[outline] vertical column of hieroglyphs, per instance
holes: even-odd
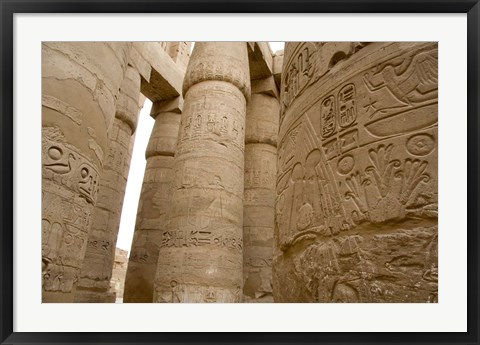
[[[91,213],[97,201],[97,190],[103,163],[108,147],[108,134],[111,128],[115,113],[115,99],[123,79],[129,53],[130,43],[120,42],[44,42],[42,46],[42,264],[42,298],[43,302],[69,302],[73,301],[82,261],[84,257],[91,220]]]
[[[275,191],[279,108],[278,93],[273,76],[268,78],[252,81],[252,97],[247,107],[245,141],[245,162],[244,215],[243,225],[244,233],[244,275],[243,302],[273,302],[272,287],[271,283],[272,275],[273,241],[276,189]]]
[[[437,270],[438,190],[437,178],[438,100],[438,49],[436,43],[300,43],[286,43],[282,80],[276,208],[276,254],[274,260],[274,297],[277,302],[437,302]]]
[[[179,130],[183,101],[181,97],[172,100],[155,102],[152,107],[151,114],[155,121],[146,152],[147,161],[139,203],[134,234],[125,282],[124,297],[124,303],[153,303],[153,290],[159,250],[163,231],[165,231],[165,215],[171,196],[169,192],[173,178],[172,168]]]
[[[184,93],[185,101],[174,165],[174,178],[167,216],[167,228],[162,234],[155,288],[154,302],[239,302],[241,298],[243,255],[243,234],[244,141],[246,101],[250,93],[250,86],[247,47],[246,42],[198,42],[195,46],[188,66],[184,83]]]
[[[128,66],[125,72],[125,76],[120,88],[120,92],[116,101],[116,113],[109,139],[109,146],[104,159],[103,172],[99,185],[99,189],[97,197],[97,203],[93,212],[91,229],[88,239],[86,251],[75,297],[75,302],[115,302],[115,295],[108,292],[110,284],[121,214],[130,164],[133,145],[132,136],[137,126],[139,110],[140,86],[140,75],[135,68]]]

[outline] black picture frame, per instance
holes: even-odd
[[[1,224],[0,239],[1,243],[0,262],[0,344],[197,344],[243,344],[283,343],[292,344],[308,343],[327,344],[479,344],[479,278],[479,203],[479,143],[480,139],[479,114],[480,91],[479,84],[479,68],[480,32],[479,27],[480,7],[479,0],[303,0],[247,0],[242,1],[210,0],[206,1],[182,0],[123,0],[77,1],[55,0],[0,0],[1,24],[1,61],[0,68],[1,82],[0,103],[2,111],[0,118],[1,142],[0,171],[0,220]],[[467,33],[468,49],[467,53],[468,123],[467,135],[468,151],[468,243],[467,247],[468,257],[468,331],[464,333],[410,333],[313,333],[161,333],[38,333],[13,332],[13,234],[14,230],[13,215],[13,182],[15,178],[13,168],[14,151],[13,142],[13,37],[14,33],[13,18],[16,13],[273,13],[467,13]]]

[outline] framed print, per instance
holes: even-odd
[[[404,2],[368,1],[316,2],[99,2],[91,3],[2,1],[2,165],[1,342],[5,344],[40,343],[317,343],[321,344],[422,343],[478,344],[478,99],[479,5],[477,1]]]

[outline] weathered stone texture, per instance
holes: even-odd
[[[198,42],[189,58],[190,42],[43,42],[42,51],[42,302],[108,302],[147,303],[158,302],[438,302],[438,48],[436,43],[382,42],[291,42],[273,56],[266,42]],[[145,155],[147,160],[130,255],[115,248],[139,109],[140,91],[153,102],[151,116],[156,120]]]
[[[185,76],[183,87],[183,93],[186,99],[186,92],[194,85],[203,81],[222,81],[230,83],[237,87],[247,99],[250,97],[250,81],[248,55],[245,55],[246,42],[197,42],[194,48]]]
[[[162,234],[155,287],[154,302],[239,302],[241,298],[243,255],[243,230],[244,140],[246,100],[250,92],[247,46],[245,42],[200,42],[195,45],[187,71],[184,86],[185,101],[174,164],[174,178],[167,216],[167,229]]]
[[[121,214],[130,164],[133,145],[132,135],[136,128],[139,111],[140,85],[140,76],[134,67],[128,66],[125,72],[125,76],[120,88],[120,93],[117,100],[116,113],[111,133],[108,151],[104,162],[102,178],[99,184],[98,201],[93,213],[91,231],[88,238],[87,247],[74,302],[111,302],[115,297],[108,293],[110,283]]]
[[[125,284],[124,302],[131,303],[151,303],[153,299],[155,277],[159,251],[162,239],[162,235],[166,228],[166,221],[165,216],[171,195],[170,189],[173,178],[173,173],[172,169],[177,142],[180,123],[182,101],[180,97],[175,100],[166,102],[157,102],[152,105],[151,116],[155,118],[155,122],[146,152],[147,163],[139,203],[135,230]]]
[[[249,69],[250,73],[250,77],[251,81],[259,79],[268,78],[272,75],[273,65],[273,54],[269,45],[268,42],[247,42],[248,47]]]
[[[115,113],[115,99],[123,79],[131,44],[124,42],[43,42],[42,47],[42,262],[42,302],[72,302],[75,294],[90,229],[92,211],[97,201],[97,192],[104,160],[108,147],[108,136],[111,129]]]
[[[132,64],[139,72],[142,77],[141,88],[141,93],[153,102],[168,100],[181,95],[183,77],[185,72],[180,66],[175,63],[162,46],[161,42],[133,42],[132,47],[132,51],[130,56]]]
[[[280,89],[281,85],[281,80],[283,64],[284,52],[284,50],[279,50],[281,51],[276,51],[273,57],[273,63],[272,70],[274,78],[276,84]]]
[[[437,45],[432,43],[342,43],[287,43],[285,49],[281,97],[282,107],[278,161],[274,270],[274,297],[276,302],[437,302],[437,207],[438,199],[437,172],[438,56]]]
[[[279,111],[279,100],[274,96],[278,95],[273,77],[260,80],[252,81],[252,96],[247,108],[245,143],[245,170],[243,235],[244,243],[243,302],[273,302],[272,287],[272,264],[274,241],[273,242],[274,233],[276,164]]]
[[[245,163],[244,219],[243,223],[244,235],[244,285],[243,290],[244,302],[273,302],[271,281],[272,271],[274,219],[275,211],[275,186],[276,164],[276,147],[266,144],[255,143],[246,145]]]
[[[115,297],[115,303],[122,303],[123,299],[125,279],[128,263],[128,251],[116,248],[114,261],[110,283],[110,288],[109,293]]]
[[[260,143],[264,143],[276,147],[277,145],[279,113],[279,103],[276,98],[262,93],[253,94],[248,107],[245,140],[247,144]]]
[[[177,65],[181,70],[185,71],[188,65],[192,43],[193,42],[169,42],[168,46],[166,50],[172,59]]]

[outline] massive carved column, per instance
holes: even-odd
[[[273,242],[276,189],[275,191],[276,171],[278,125],[280,109],[278,99],[278,92],[273,77],[252,81],[252,96],[247,108],[245,140],[245,175],[244,198],[244,218],[243,222],[244,236],[244,275],[243,298],[244,302],[273,302],[272,287],[271,282],[272,276]]]
[[[108,292],[109,290],[121,214],[130,164],[133,145],[132,136],[137,126],[139,110],[140,86],[140,75],[135,68],[128,66],[125,73],[125,77],[121,85],[120,93],[116,102],[116,113],[109,139],[109,146],[104,162],[102,178],[99,184],[97,203],[92,216],[92,225],[88,240],[85,256],[75,297],[75,302],[115,302],[115,295]]]
[[[282,111],[279,140],[276,216],[276,251],[274,261],[274,298],[281,302],[437,302],[437,124],[438,54],[437,43],[374,43],[367,45],[359,43],[286,43],[281,92]]]
[[[42,261],[43,265],[42,302],[72,302],[79,277],[79,273],[85,253],[91,220],[91,213],[97,200],[97,191],[104,159],[108,146],[108,136],[115,114],[115,99],[124,76],[124,72],[129,54],[130,44],[119,42],[106,43],[94,42],[44,42],[42,46]]]
[[[155,287],[155,302],[239,302],[241,298],[243,255],[243,234],[244,140],[246,101],[250,93],[250,88],[247,46],[245,42],[198,42],[195,46],[188,66],[184,83],[185,102],[174,166],[174,181],[167,218],[167,229],[162,236]]]
[[[124,298],[124,303],[151,303],[153,298],[154,283],[159,250],[162,238],[162,234],[165,229],[165,214],[171,199],[170,190],[173,177],[172,167],[177,143],[183,101],[180,96],[173,100],[153,103],[151,114],[155,119],[155,123],[146,152],[147,162],[138,209],[135,229],[125,283]]]

